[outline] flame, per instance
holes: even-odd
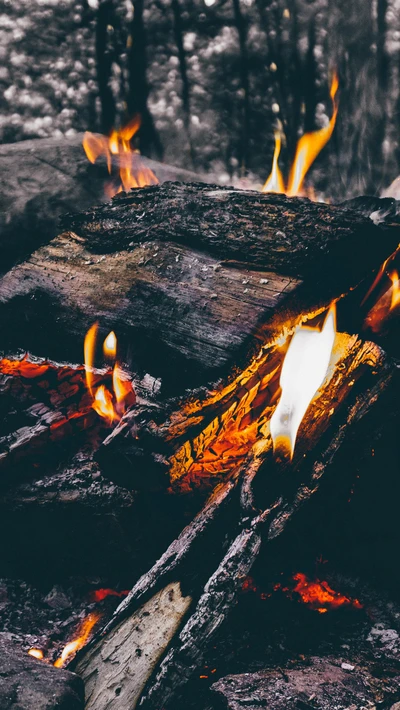
[[[98,329],[98,322],[95,322],[90,328],[87,332],[84,341],[84,360],[85,366],[87,388],[93,397],[93,366],[95,347],[96,338]]]
[[[333,303],[328,313],[321,330],[306,326],[298,326],[292,338],[282,368],[280,379],[280,385],[282,389],[281,398],[270,421],[270,429],[274,447],[274,451],[289,452],[292,460],[298,429],[302,420],[314,396],[323,383],[326,376],[334,344],[336,332],[336,309]]]
[[[43,660],[44,658],[44,654],[42,650],[40,649],[34,648],[32,648],[28,650],[28,655],[29,655],[39,660]]]
[[[285,193],[285,186],[283,177],[278,164],[278,160],[281,149],[281,135],[280,131],[275,131],[274,135],[275,139],[275,148],[273,158],[272,169],[270,174],[262,189],[262,192],[277,193]]]
[[[333,109],[332,116],[327,126],[316,131],[306,133],[301,137],[297,143],[295,157],[290,172],[287,188],[285,190],[285,185],[282,175],[278,166],[278,161],[281,145],[281,138],[280,133],[275,132],[275,149],[274,153],[272,171],[262,190],[264,192],[280,192],[284,193],[288,196],[297,196],[302,194],[302,186],[305,176],[318,155],[330,139],[334,130],[336,122],[338,110],[338,104],[336,96],[339,85],[337,73],[335,72],[333,76],[330,91],[330,95],[333,105]]]
[[[109,358],[115,358],[117,351],[117,339],[113,330],[108,335],[104,341],[103,346],[103,351],[105,356]]]
[[[119,170],[120,184],[110,184],[105,191],[110,198],[123,190],[128,191],[133,188],[142,187],[159,183],[151,169],[144,165],[137,151],[132,150],[130,142],[140,127],[141,123],[140,117],[136,116],[125,126],[118,130],[113,129],[109,137],[85,132],[82,144],[89,161],[94,164],[101,155],[106,157],[108,172],[112,173],[113,156],[117,157],[117,163]]]
[[[55,661],[54,666],[61,669],[71,658],[78,651],[86,644],[96,623],[98,622],[101,617],[101,613],[90,613],[84,621],[79,631],[79,636],[66,645],[63,650],[60,657]]]
[[[127,596],[129,594],[129,590],[124,590],[119,592],[115,590],[108,588],[102,588],[91,592],[90,597],[91,601],[96,602],[100,602],[107,598],[107,597],[112,596],[120,598]]]
[[[297,573],[292,577],[297,584],[292,591],[299,594],[303,602],[320,613],[325,613],[330,609],[335,609],[341,606],[351,606],[357,609],[361,609],[362,605],[357,599],[353,599],[333,590],[327,581],[323,581],[317,580],[311,581],[302,573]]]
[[[400,281],[399,276],[397,271],[395,271],[390,274],[390,278],[392,282],[391,293],[391,298],[390,311],[397,307],[400,303]]]
[[[87,387],[93,399],[92,407],[99,415],[107,420],[110,425],[119,420],[125,411],[126,406],[135,403],[135,395],[131,381],[125,373],[115,364],[112,375],[112,382],[113,392],[111,393],[104,384],[100,385],[95,391],[94,386],[94,372],[93,367],[97,333],[98,331],[98,323],[94,323],[88,331],[85,337],[84,346],[85,367]],[[114,359],[117,351],[117,339],[114,331],[111,331],[103,342],[103,351],[106,356]]]

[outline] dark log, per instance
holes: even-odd
[[[0,192],[0,271],[4,272],[18,258],[35,250],[39,245],[48,241],[58,233],[58,224],[59,216],[67,211],[89,209],[92,205],[106,200],[105,187],[109,180],[106,164],[100,160],[94,165],[89,162],[82,147],[83,134],[79,134],[70,139],[42,139],[25,141],[0,146],[0,168],[2,176],[2,184]],[[172,179],[186,181],[196,179],[195,175],[182,169],[166,166],[143,157],[143,163],[153,171],[161,182]]]
[[[243,530],[237,535],[238,517],[224,518],[224,532],[232,541],[227,553],[200,593],[188,570],[189,554],[183,569],[174,563],[177,559],[173,547],[166,552],[163,564],[158,564],[138,582],[131,594],[118,609],[110,623],[79,656],[77,667],[88,687],[88,707],[119,709],[136,705],[145,680],[144,673],[138,671],[137,685],[131,682],[136,669],[135,650],[130,643],[128,630],[142,618],[143,613],[159,603],[161,590],[168,589],[169,572],[173,572],[172,580],[181,580],[178,597],[188,600],[181,609],[179,623],[172,628],[166,621],[169,631],[162,649],[150,649],[146,672],[151,676],[139,706],[153,710],[170,707],[180,688],[202,663],[208,645],[215,642],[215,634],[230,612],[242,583],[255,561],[262,541],[273,540],[285,530],[297,511],[313,498],[320,489],[322,478],[334,478],[334,465],[339,452],[360,439],[360,432],[368,430],[371,418],[387,405],[385,398],[398,373],[377,346],[348,338],[344,355],[335,371],[309,409],[303,422],[300,443],[290,470],[284,472],[272,459],[271,440],[267,431],[258,451],[243,465],[244,477],[251,477],[253,491],[241,497],[247,502],[242,513]],[[195,521],[183,534],[182,540],[189,550],[197,525]],[[199,602],[178,637],[175,630],[181,625],[188,610],[193,608],[197,596]],[[165,650],[167,654],[156,672],[152,674]],[[214,534],[206,543],[213,549],[216,539]],[[223,490],[223,501],[229,493],[228,488],[220,488],[217,495]],[[199,514],[202,521],[207,522],[207,512]],[[207,558],[206,546],[202,547],[202,559]],[[199,568],[199,555],[191,562]],[[326,415],[333,405],[336,414]],[[182,550],[178,540],[175,549]],[[209,502],[204,511],[212,509]],[[163,624],[157,615],[157,625]],[[108,659],[113,661],[111,672]],[[265,485],[266,475],[270,485]]]
[[[143,369],[163,378],[168,391],[176,392],[217,377],[258,341],[265,342],[302,313],[322,307],[357,283],[397,247],[396,202],[388,200],[363,203],[361,211],[272,195],[192,185],[168,184],[133,192],[91,212],[65,220],[78,232],[62,234],[0,280],[0,322],[7,349],[21,346],[57,359],[80,360],[82,340],[90,322],[98,319],[105,332],[113,328],[121,337],[132,369]],[[373,213],[376,224],[362,212]],[[260,321],[269,324],[258,331]]]

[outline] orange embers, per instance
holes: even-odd
[[[28,650],[28,655],[29,655],[39,660],[44,660],[44,652],[40,649],[34,648],[32,648]]]
[[[63,650],[60,657],[55,661],[54,666],[60,668],[61,668],[86,644],[90,637],[92,630],[101,617],[101,614],[97,612],[93,612],[84,620],[78,632],[78,636],[66,645]]]
[[[365,327],[369,328],[375,333],[379,332],[387,319],[395,309],[397,309],[400,303],[400,279],[397,271],[395,270],[387,274],[388,278],[388,287],[368,313],[364,322]]]
[[[320,613],[325,613],[329,610],[345,606],[350,606],[356,609],[361,609],[362,605],[357,599],[353,599],[333,590],[327,581],[313,580],[309,580],[305,574],[299,572],[294,575],[293,580],[297,583],[291,592],[299,594],[303,603]],[[282,591],[286,592],[290,592],[289,588],[283,588]],[[278,584],[276,588],[280,588]]]
[[[301,325],[296,330],[292,338],[281,370],[280,381],[282,392],[279,402],[271,418],[270,429],[275,452],[293,457],[295,443],[299,426],[314,396],[323,383],[327,373],[336,336],[336,309],[334,304],[330,309],[321,329]]]
[[[93,367],[97,335],[98,328],[98,324],[96,323],[91,326],[86,335],[84,343],[84,356],[87,388],[93,399],[92,407],[99,415],[107,420],[110,425],[120,420],[125,411],[127,406],[133,405],[136,399],[131,380],[126,375],[115,362],[112,374],[112,392],[103,384],[96,388],[94,386],[94,377],[95,375]],[[103,352],[109,358],[115,360],[117,353],[117,340],[113,330],[105,339],[103,345]]]
[[[129,594],[129,590],[124,590],[119,592],[113,589],[107,588],[100,588],[90,593],[90,600],[93,602],[100,602],[110,596],[122,598]]]
[[[138,152],[132,150],[130,142],[140,127],[140,117],[135,117],[124,127],[118,130],[114,129],[109,137],[89,132],[85,132],[83,140],[83,147],[87,156],[91,163],[95,163],[100,156],[106,157],[108,171],[111,176],[114,162],[119,170],[119,182],[110,184],[106,187],[106,193],[110,198],[123,190],[128,191],[133,188],[143,187],[149,185],[159,184],[155,174],[143,162]]]
[[[290,170],[288,184],[286,185],[278,164],[278,160],[281,147],[281,134],[275,131],[275,146],[272,169],[271,173],[263,187],[262,192],[279,192],[284,193],[289,196],[297,196],[303,194],[302,187],[305,176],[318,155],[330,139],[332,135],[336,122],[338,110],[338,104],[336,100],[336,96],[339,84],[337,74],[335,73],[331,84],[330,95],[333,105],[333,113],[328,125],[323,128],[313,132],[305,133],[299,140],[297,144],[295,156]]]

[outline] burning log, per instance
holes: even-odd
[[[343,335],[341,353],[333,371],[308,410],[299,430],[299,443],[290,466],[273,460],[271,436],[266,428],[258,446],[254,446],[234,476],[214,492],[205,507],[154,567],[140,579],[107,626],[79,656],[76,669],[84,678],[87,688],[87,708],[111,707],[115,710],[128,706],[157,710],[169,707],[183,685],[200,666],[209,643],[215,643],[215,634],[229,614],[245,577],[249,572],[259,552],[261,544],[270,544],[292,526],[298,512],[318,494],[320,506],[324,504],[328,484],[343,485],[343,476],[337,476],[343,457],[354,455],[354,447],[370,433],[376,419],[392,400],[397,370],[378,347]],[[132,646],[129,631],[153,605],[159,604],[160,594],[167,592],[172,581],[179,600],[179,621],[172,626],[157,615],[157,625],[165,629],[164,644],[150,651],[146,666],[147,680],[137,664],[143,650],[139,645],[139,652]],[[213,559],[217,548],[224,556],[213,573],[205,560]],[[224,552],[223,540],[227,535],[231,546]],[[240,491],[241,516],[237,515],[238,495]],[[219,537],[215,535],[215,523],[218,518]],[[201,566],[196,548],[202,550]]]
[[[183,387],[216,378],[227,364],[245,354],[255,341],[265,341],[289,322],[291,327],[300,314],[322,308],[355,285],[396,248],[398,239],[394,201],[369,200],[351,209],[313,203],[305,199],[194,185],[167,184],[141,189],[117,197],[113,202],[84,214],[64,219],[63,225],[77,233],[65,232],[5,275],[0,282],[0,324],[9,350],[22,346],[33,352],[46,352],[49,356],[77,361],[88,320],[99,320],[102,329],[116,330],[125,342],[133,369],[147,368],[177,394],[177,381]]]

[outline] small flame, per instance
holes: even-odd
[[[289,196],[297,196],[302,194],[302,187],[305,176],[318,155],[330,139],[334,130],[336,122],[338,110],[338,103],[336,99],[337,90],[339,86],[338,77],[335,71],[332,81],[330,91],[330,95],[333,105],[333,111],[332,116],[327,126],[316,131],[306,133],[301,137],[297,143],[295,157],[290,172],[287,188],[285,190],[285,185],[282,175],[278,166],[278,161],[281,145],[281,134],[275,131],[275,147],[272,170],[270,175],[263,188],[262,192],[282,192]]]
[[[334,609],[343,606],[351,606],[357,609],[361,609],[362,605],[357,599],[353,599],[333,590],[327,581],[320,581],[317,579],[313,581],[309,580],[304,573],[297,573],[292,577],[297,583],[293,591],[299,594],[303,602],[320,613],[325,613],[330,609]]]
[[[32,648],[28,650],[28,655],[29,655],[39,660],[43,660],[44,658],[44,654],[42,650],[40,649],[34,648]]]
[[[94,374],[93,367],[97,333],[98,331],[98,323],[94,323],[88,331],[85,338],[84,345],[85,366],[87,387],[93,399],[92,407],[99,415],[107,420],[110,425],[119,420],[125,411],[126,406],[135,403],[135,395],[131,381],[125,373],[115,364],[112,375],[113,394],[108,390],[104,384],[100,385],[95,391],[94,384]],[[111,331],[103,342],[103,351],[106,356],[114,360],[117,352],[117,339],[114,331]]]
[[[392,282],[391,293],[391,300],[390,311],[397,307],[400,303],[400,281],[399,276],[397,271],[395,271],[390,274],[390,278]]]
[[[109,198],[123,190],[128,191],[133,188],[142,187],[159,183],[152,170],[143,164],[137,151],[132,150],[130,142],[140,127],[141,123],[140,117],[136,116],[125,126],[118,130],[113,130],[109,137],[94,134],[90,132],[85,132],[82,145],[90,162],[94,164],[101,155],[106,157],[108,171],[110,175],[112,171],[113,156],[116,156],[119,170],[120,184],[116,185],[109,185],[106,191]]]
[[[94,358],[95,344],[98,328],[98,324],[96,321],[87,332],[85,337],[84,344],[84,358],[86,377],[86,381],[87,387],[91,395],[93,396],[93,364]]]
[[[60,657],[55,661],[54,666],[61,669],[87,642],[95,625],[101,617],[101,613],[91,613],[84,621],[79,631],[79,636],[66,645],[63,650]]]
[[[321,330],[306,326],[298,326],[292,338],[281,370],[280,384],[282,391],[281,397],[270,422],[270,430],[273,441],[274,451],[289,452],[292,460],[298,429],[302,420],[314,396],[324,381],[328,369],[336,334],[336,309],[333,303],[328,313]]]
[[[270,174],[261,191],[267,193],[285,193],[285,186],[283,177],[278,164],[278,160],[281,149],[281,135],[280,131],[275,131],[274,135],[275,139],[275,148],[273,158],[272,169]]]
[[[96,391],[93,404],[93,409],[101,416],[108,420],[111,425],[115,419],[120,419],[114,409],[112,396],[105,386],[101,385]]]
[[[108,335],[104,341],[103,345],[103,349],[104,355],[108,358],[115,358],[117,351],[117,339],[113,330]]]

